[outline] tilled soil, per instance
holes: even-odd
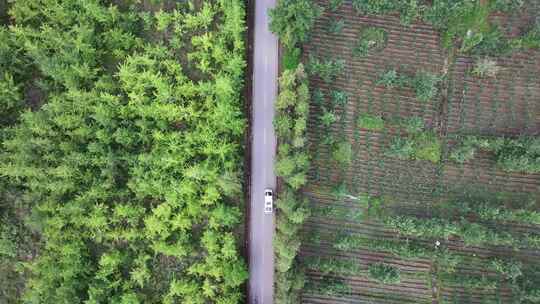
[[[404,214],[429,214],[429,204],[449,193],[472,187],[479,191],[500,192],[531,195],[538,199],[540,187],[540,174],[507,173],[497,168],[492,154],[481,152],[471,161],[459,165],[447,160],[448,151],[456,144],[450,138],[457,134],[512,136],[523,134],[538,135],[540,130],[540,51],[524,51],[496,59],[501,70],[496,78],[478,78],[471,74],[475,58],[461,55],[451,56],[441,46],[439,33],[427,24],[417,23],[407,26],[401,25],[398,16],[357,16],[349,0],[335,12],[326,11],[316,22],[310,42],[304,45],[305,61],[312,56],[322,59],[340,59],[345,61],[345,71],[329,84],[317,77],[310,77],[310,91],[320,90],[326,98],[323,104],[311,103],[308,125],[308,136],[312,158],[308,186],[304,190],[313,208],[328,206],[341,206],[353,213],[366,208],[352,199],[338,199],[330,193],[337,184],[344,183],[351,195],[368,194],[392,199]],[[316,231],[321,235],[317,242],[306,239],[301,248],[300,260],[310,257],[353,260],[365,271],[370,264],[383,261],[399,268],[402,273],[402,281],[398,284],[379,284],[364,275],[322,274],[315,269],[307,269],[308,282],[316,285],[331,277],[342,280],[350,286],[350,292],[343,294],[319,294],[305,289],[301,303],[317,304],[328,303],[488,303],[509,303],[512,296],[510,287],[502,283],[494,290],[472,289],[453,283],[437,280],[430,260],[400,258],[386,252],[377,252],[363,248],[345,251],[333,248],[337,235],[344,232],[358,234],[371,239],[396,239],[396,234],[375,220],[356,220],[313,215],[302,228],[306,236]],[[357,128],[357,119],[363,113],[381,116],[387,123],[408,117],[422,117],[426,126],[440,135],[443,148],[442,162],[436,164],[428,161],[404,161],[387,156],[385,152],[394,137],[402,135],[396,126],[387,126],[381,132]],[[466,246],[460,239],[444,240],[444,247],[466,258],[466,263],[458,265],[457,273],[493,276],[482,261],[492,257],[515,258],[525,263],[540,263],[540,252],[536,250],[514,250],[510,248]],[[445,76],[442,89],[449,88],[430,101],[420,102],[411,88],[387,88],[376,84],[379,74],[392,68],[411,76],[419,70]],[[353,55],[353,49],[362,29],[372,26],[385,29],[388,34],[388,46],[379,52],[360,58]],[[490,18],[502,25],[509,37],[517,37],[535,16],[536,7],[518,17],[498,13]],[[347,139],[352,144],[353,156],[351,166],[341,168],[331,157],[331,148],[322,142],[329,139]],[[345,91],[349,97],[346,105],[336,109],[337,121],[328,128],[321,123],[322,107],[329,108],[331,93],[336,90]],[[514,233],[540,233],[540,227],[508,223],[504,226]],[[342,19],[346,24],[340,34],[328,33],[328,26],[332,19]],[[316,0],[326,8],[329,1]]]

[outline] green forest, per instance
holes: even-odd
[[[1,2],[0,53],[0,197],[0,303],[187,303],[237,303],[243,299],[243,285],[247,278],[247,266],[239,252],[243,218],[242,159],[246,121],[242,96],[245,65],[245,7],[241,0],[184,1],[37,0]]]

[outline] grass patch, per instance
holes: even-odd
[[[359,128],[366,129],[372,131],[380,131],[384,129],[384,121],[382,117],[380,116],[373,115],[367,114],[361,114],[359,118],[358,117],[357,125]]]

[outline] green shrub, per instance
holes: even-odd
[[[277,208],[281,214],[285,216],[289,221],[295,224],[300,225],[308,218],[310,214],[310,210],[308,207],[308,200],[297,195],[295,195],[291,189],[287,189],[280,194],[280,198],[278,199],[279,205],[276,203]]]
[[[463,288],[466,290],[479,289],[486,291],[492,291],[496,290],[500,283],[498,278],[491,277],[484,274],[476,275],[477,274],[454,273],[450,274],[445,272],[442,270],[442,275],[439,276],[442,282],[448,284],[454,284]],[[484,299],[482,303],[486,303]]]
[[[493,271],[500,274],[506,279],[514,281],[518,278],[523,275],[522,270],[523,264],[517,260],[513,260],[507,261],[499,259],[495,259],[489,264],[489,268]]]
[[[489,18],[490,13],[494,11],[507,11],[519,9],[524,3],[520,0],[496,0],[483,2],[481,1],[467,1],[459,0],[455,1],[443,0],[434,1],[432,5],[426,7],[423,13],[423,18],[426,22],[431,24],[436,28],[442,31],[442,41],[445,48],[459,47],[460,52],[486,56],[498,56],[505,55],[512,51],[513,47],[509,40],[504,37],[498,27],[490,23]]]
[[[459,163],[463,163],[472,159],[473,159],[476,154],[478,148],[484,148],[486,149],[490,147],[490,142],[473,136],[468,136],[463,139],[458,143],[457,147],[452,150],[449,156],[450,160]]]
[[[387,31],[381,28],[371,27],[363,29],[359,35],[358,40],[355,46],[352,51],[354,56],[363,57],[367,56],[371,53],[378,52],[382,50],[386,47],[388,36]]]
[[[473,159],[475,155],[477,150],[476,147],[469,145],[462,145],[457,148],[453,149],[449,156],[449,159],[453,161],[461,164],[469,160]]]
[[[343,4],[343,0],[330,0],[329,3],[329,10],[332,12],[336,12]]]
[[[469,47],[465,47],[464,52],[468,52],[473,55],[480,56],[489,56],[496,57],[509,55],[513,50],[517,46],[514,46],[512,41],[508,40],[498,27],[494,26],[489,30],[478,36],[481,38],[478,42],[473,45]]]
[[[370,278],[382,284],[397,284],[401,282],[400,270],[396,267],[383,263],[377,263],[369,265],[368,272]]]
[[[441,153],[441,144],[440,140],[437,135],[433,132],[422,132],[414,137],[415,143],[415,147],[414,158],[421,160],[427,160],[437,164],[440,161]]]
[[[293,174],[296,168],[296,165],[294,161],[294,158],[290,157],[285,154],[282,156],[280,156],[278,162],[277,160],[275,167],[277,177],[278,176],[286,178],[290,178]]]
[[[270,17],[270,30],[274,33],[278,35],[282,43],[288,48],[293,48],[306,41],[309,37],[310,31],[314,24],[316,19],[322,14],[323,8],[311,1],[307,0],[279,0],[275,8],[271,9],[269,13]]]
[[[385,201],[380,197],[374,196],[365,195],[367,196],[363,197],[364,201],[361,200],[361,204],[369,206],[368,207],[368,216],[380,216],[384,211],[384,205]]]
[[[497,11],[506,12],[512,12],[521,9],[525,3],[525,1],[523,0],[494,0],[490,3],[491,5],[493,10]]]
[[[8,72],[4,72],[2,75],[0,72],[0,110],[2,115],[0,118],[0,125],[3,126],[14,123],[24,107],[24,103],[20,84],[15,83],[13,75]]]
[[[399,13],[401,23],[407,25],[419,18],[442,32],[442,43],[445,48],[450,48],[457,46],[463,52],[469,52],[475,49],[475,53],[484,55],[507,54],[512,48],[511,43],[502,36],[498,36],[496,27],[491,24],[488,17],[491,12],[498,11],[511,12],[519,9],[524,5],[524,0],[494,0],[485,2],[464,0],[440,0],[430,1],[406,0],[401,1],[391,0],[353,0],[352,5],[359,14],[370,15],[382,15],[394,13]]]
[[[421,71],[417,72],[413,80],[412,85],[415,90],[417,98],[421,101],[426,102],[431,100],[437,95],[438,91],[437,85],[442,81],[441,77],[428,72]]]
[[[385,153],[388,157],[394,157],[399,159],[404,160],[414,159],[415,145],[414,141],[407,137],[403,138],[398,136],[392,140],[390,146]]]
[[[465,53],[482,41],[484,33],[489,30],[488,16],[489,14],[489,6],[483,4],[478,1],[460,1],[454,5],[448,5],[449,1],[440,1],[445,3],[448,6],[443,9],[447,15],[445,20],[441,20],[442,24],[435,20],[435,24],[441,25],[444,30],[443,39],[443,46],[450,48],[457,39],[462,39],[460,50]],[[442,9],[442,6],[437,8]]]
[[[351,294],[352,290],[349,284],[338,278],[333,277],[329,276],[323,276],[319,282],[309,282],[306,286],[306,290],[308,293],[312,293],[336,297],[345,296]]]
[[[411,236],[419,238],[440,239],[448,240],[450,236],[460,237],[466,246],[483,246],[487,245],[498,246],[504,246],[516,249],[525,247],[530,248],[540,248],[538,235],[534,234],[528,234],[517,236],[488,223],[478,222],[470,222],[466,217],[475,214],[467,213],[463,214],[462,217],[456,216],[452,217],[445,213],[441,213],[431,218],[425,218],[410,216],[387,214],[382,216],[384,222],[387,227],[394,230],[402,236]]]
[[[347,104],[349,99],[349,95],[347,92],[340,90],[332,90],[330,93],[331,98],[332,102],[332,104],[335,108],[336,106],[345,107]]]
[[[420,17],[421,17],[421,13],[424,8],[424,7],[421,3],[420,5],[418,0],[404,0],[406,1],[401,1],[399,2],[400,6],[399,13],[400,11],[400,22],[405,25],[409,25]]]
[[[386,71],[379,75],[377,82],[376,80],[376,85],[382,85],[388,88],[403,86],[402,78],[399,77],[397,71],[392,69],[387,71]]]
[[[294,47],[296,48],[286,49],[283,56],[283,68],[286,70],[295,70],[298,66],[300,62],[301,53],[301,49]]]
[[[357,124],[359,128],[365,129],[373,131],[379,131],[383,130],[385,126],[383,118],[381,116],[377,116],[368,114],[361,114],[358,119]]]
[[[420,15],[420,7],[417,0],[404,0],[400,1],[392,0],[352,0],[353,7],[361,14],[374,15],[380,15],[392,13],[397,12],[400,14],[400,20],[402,24],[407,25],[411,23],[417,19]]]
[[[345,167],[351,164],[352,160],[352,146],[349,141],[345,140],[342,140],[334,144],[334,146],[332,150],[332,158],[340,165]]]
[[[489,244],[501,246],[507,246],[511,247],[520,242],[514,239],[508,232],[504,231],[497,232],[490,228],[485,226],[480,223],[472,223],[462,219],[460,224],[459,222],[459,232],[457,233],[461,238],[466,246],[474,246],[486,244]]]
[[[515,283],[511,287],[516,299],[521,303],[530,304],[536,304],[540,302],[540,276],[538,275],[540,272],[540,267],[537,265],[530,265],[523,269],[523,275],[518,278]]]
[[[408,239],[410,240],[403,241],[396,238],[394,239],[368,239],[365,235],[354,233],[342,232],[337,235],[333,247],[334,248],[341,251],[348,251],[356,249],[367,249],[371,251],[380,251],[387,252],[398,258],[407,259],[434,259],[436,258],[441,261],[441,266],[443,260],[457,260],[455,255],[452,254],[445,250],[438,250],[433,247],[421,242]],[[445,265],[450,264],[450,262],[445,262]]]
[[[329,22],[328,27],[328,32],[333,35],[337,35],[340,34],[345,26],[345,21],[342,19],[336,19],[332,18]]]
[[[349,195],[349,191],[345,182],[341,182],[333,187],[332,188],[331,192],[333,195],[337,200],[341,200],[348,196]]]
[[[24,40],[18,39],[15,31],[10,31],[7,27],[0,25],[0,118],[0,127],[4,127],[15,124],[22,113],[25,107],[28,107],[25,102],[23,94],[24,89],[29,84],[32,73],[36,73],[27,56],[24,49]]]
[[[540,225],[540,212],[532,210],[524,209],[511,209],[505,206],[492,206],[486,203],[483,204],[479,202],[476,208],[470,208],[476,210],[480,219],[488,221],[515,222],[528,224]]]
[[[408,134],[416,134],[421,133],[424,129],[425,126],[424,121],[421,117],[415,116],[414,117],[410,117],[402,120],[400,123],[401,127],[405,128],[405,129]]]
[[[278,116],[274,119],[273,123],[277,136],[284,137],[288,137],[292,136],[292,128],[294,123],[292,119],[290,117],[286,116]]]
[[[276,107],[279,111],[274,123],[276,130],[281,132],[281,135],[287,134],[287,137],[291,136],[291,145],[296,148],[300,148],[304,146],[306,140],[304,135],[307,125],[307,116],[309,108],[308,102],[309,96],[309,92],[306,82],[306,76],[304,72],[303,65],[300,64],[295,70],[285,70],[279,81],[281,90],[276,103]],[[290,126],[290,130],[285,129],[286,126]]]
[[[338,205],[326,205],[317,207],[313,213],[317,216],[349,221],[358,222],[362,221],[364,218],[364,214],[362,209],[352,209],[346,206]]]
[[[375,15],[380,15],[387,14],[395,10],[397,10],[398,6],[398,1],[390,0],[373,1],[369,0],[353,0],[353,6],[358,12],[362,14]]]
[[[389,225],[406,234],[420,233],[420,235],[435,237],[449,237],[440,228],[424,228],[432,226],[435,222],[439,226],[445,226],[454,225],[453,230],[449,230],[453,234],[462,237],[467,244],[495,243],[500,245],[537,247],[535,233],[521,236],[511,235],[503,229],[498,229],[497,225],[506,224],[510,222],[528,225],[534,225],[540,222],[540,213],[536,211],[536,201],[528,196],[516,198],[515,201],[508,201],[509,198],[499,197],[502,195],[497,193],[493,195],[459,195],[448,200],[440,201],[430,207],[430,214],[432,218],[428,220],[422,218],[414,219],[399,217],[385,220]],[[430,225],[419,221],[432,221]],[[468,222],[468,219],[475,219],[474,223]],[[434,219],[443,220],[438,222]]]
[[[438,84],[442,81],[441,77],[425,71],[418,71],[413,78],[407,75],[399,75],[397,71],[394,68],[380,74],[376,83],[378,85],[383,85],[388,88],[398,87],[402,88],[407,87],[414,89],[417,97],[421,102],[426,102],[434,98],[438,92]]]
[[[315,104],[319,106],[323,106],[325,102],[325,97],[323,92],[318,88],[314,88],[316,89],[312,90],[312,99]]]
[[[294,259],[295,259],[301,244],[301,241],[298,236],[291,237],[286,234],[276,233],[273,240],[274,251],[276,255],[276,268],[277,272],[283,273],[289,271],[293,266]]]
[[[386,152],[387,156],[393,157],[404,160],[426,160],[437,164],[440,160],[441,154],[441,142],[437,135],[431,131],[425,131],[416,134],[410,135],[404,138],[397,136],[393,139],[389,147]]]
[[[506,138],[480,138],[472,136],[468,136],[461,140],[461,142],[450,154],[450,159],[459,163],[466,161],[474,157],[477,149],[481,149],[493,152],[498,166],[505,171],[512,172],[535,173],[540,172],[540,139],[533,137],[521,137],[516,139]]]
[[[435,238],[447,240],[451,235],[458,235],[460,231],[460,227],[458,224],[445,219],[435,218],[418,218],[410,216],[395,215],[397,216],[384,216],[384,223],[386,225],[400,234],[400,235],[413,236],[421,238]]]
[[[454,273],[457,271],[457,267],[463,262],[465,258],[461,255],[457,253],[451,251],[447,248],[436,248],[434,253],[432,254],[432,258],[439,269],[443,269],[444,272],[449,273]]]
[[[275,166],[276,174],[284,180],[289,186],[296,190],[302,187],[307,181],[306,172],[309,165],[309,159],[308,155],[304,152],[285,152],[284,145],[280,145],[278,152],[278,159]]]
[[[275,272],[275,284],[276,286],[274,299],[276,304],[290,304],[297,303],[300,301],[299,296],[300,292],[305,286],[306,277],[302,269],[297,267],[293,267],[290,271],[284,272]]]
[[[339,259],[331,258],[313,257],[309,257],[304,260],[304,265],[309,268],[317,271],[324,275],[332,274],[351,275],[360,274],[360,266],[355,260],[351,259]]]
[[[540,21],[537,21],[537,22],[534,27],[531,28],[521,39],[521,47],[525,48],[529,48],[536,49],[540,48]]]
[[[496,61],[492,59],[485,57],[484,58],[478,59],[475,63],[472,73],[474,75],[481,78],[486,77],[494,77],[498,74],[501,69],[500,66],[498,66]]]
[[[11,260],[17,256],[17,243],[18,239],[17,235],[16,228],[10,220],[6,218],[2,217],[0,223],[2,223],[2,226],[0,226],[0,263],[4,261]]]
[[[327,83],[332,83],[336,78],[338,76],[343,73],[345,66],[345,61],[340,59],[329,59],[321,60],[315,57],[310,56],[307,70],[309,74],[314,76],[318,76]]]
[[[323,113],[320,118],[323,125],[323,126],[327,127],[331,126],[335,121],[336,123],[337,118],[335,114],[332,112],[325,109],[327,108],[323,108]]]
[[[461,44],[461,48],[460,51],[465,53],[468,52],[474,48],[481,43],[484,39],[484,34],[482,33],[474,32],[469,30],[465,35]]]
[[[509,172],[513,172],[536,173],[540,172],[540,138],[522,137],[515,140],[505,140],[505,142],[502,146],[494,148],[498,166],[504,170]]]

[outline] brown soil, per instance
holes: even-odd
[[[335,14],[327,10],[316,22],[310,42],[304,45],[306,61],[310,56],[345,60],[345,72],[329,85],[317,77],[310,78],[310,90],[319,89],[325,95],[327,107],[331,90],[343,90],[349,94],[349,101],[345,107],[337,110],[338,121],[328,128],[323,126],[320,120],[322,106],[311,102],[308,134],[312,159],[308,185],[304,191],[313,207],[333,205],[345,206],[353,212],[360,207],[352,200],[337,200],[328,192],[339,182],[345,182],[352,196],[364,193],[392,198],[404,212],[421,212],[429,214],[429,203],[449,192],[470,186],[490,192],[528,193],[537,197],[540,186],[540,174],[507,173],[497,168],[492,155],[481,153],[472,161],[460,165],[447,161],[444,155],[440,164],[423,161],[404,161],[386,156],[384,152],[394,136],[398,136],[400,131],[390,126],[379,132],[359,129],[356,124],[359,114],[364,113],[379,115],[386,120],[418,116],[441,136],[445,151],[454,144],[448,137],[457,133],[483,135],[514,136],[520,134],[537,135],[540,131],[540,62],[540,51],[519,52],[497,60],[502,69],[495,79],[480,79],[469,74],[474,62],[469,56],[450,56],[441,46],[439,33],[427,24],[415,23],[408,27],[402,26],[397,16],[357,16],[348,0]],[[333,274],[349,283],[351,294],[337,296],[303,293],[302,303],[428,303],[459,302],[480,303],[488,299],[500,299],[500,303],[510,303],[511,290],[503,284],[496,290],[467,290],[459,285],[437,281],[430,261],[421,259],[409,260],[399,258],[387,253],[360,249],[343,252],[333,248],[336,235],[344,230],[371,238],[395,238],[396,234],[377,221],[352,221],[347,219],[312,216],[303,227],[306,234],[316,231],[321,233],[320,243],[305,242],[301,249],[300,260],[309,256],[355,259],[363,270],[371,263],[383,261],[398,267],[406,276],[399,285],[380,285],[363,276],[349,276]],[[438,98],[429,102],[418,101],[412,90],[400,88],[389,89],[375,84],[379,74],[391,67],[404,73],[413,74],[419,70],[440,74],[448,74]],[[493,248],[466,246],[461,240],[451,239],[444,244],[452,251],[471,258],[470,262],[458,266],[458,272],[473,274],[487,274],[485,265],[473,261],[494,257],[514,257],[528,263],[540,263],[540,252],[536,250],[521,250],[517,253],[508,248]],[[359,58],[354,56],[352,50],[361,30],[369,26],[384,28],[388,33],[387,47],[378,53]],[[344,170],[332,161],[330,147],[321,143],[330,134],[334,139],[345,138],[351,142],[353,149],[352,164]],[[530,21],[532,13],[521,18],[499,14],[492,17],[505,26],[508,36],[515,36]],[[341,34],[330,34],[327,30],[329,22],[334,18],[345,20],[345,26]],[[540,227],[521,226],[508,224],[508,229],[517,232],[540,231]],[[324,278],[316,270],[307,270],[308,281],[317,282]],[[317,0],[325,8],[328,1]]]

